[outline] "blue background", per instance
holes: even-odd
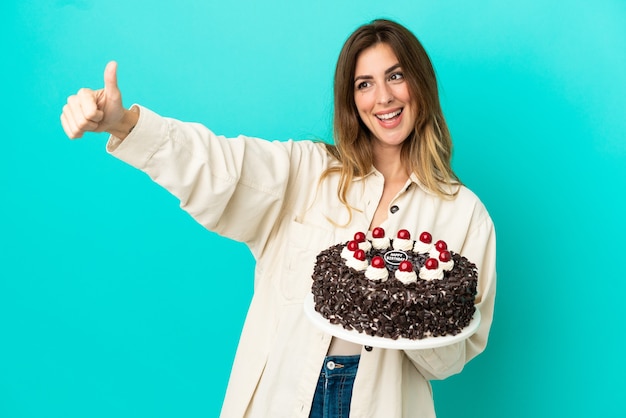
[[[90,134],[78,142],[66,139],[58,119],[67,96],[84,86],[101,88],[104,65],[113,58],[119,62],[119,82],[127,105],[138,101],[163,115],[204,123],[223,135],[247,134],[271,139],[330,138],[332,73],[343,40],[359,25],[376,17],[394,18],[416,32],[431,55],[440,80],[443,106],[455,141],[454,168],[487,205],[497,226],[499,279],[496,315],[488,348],[459,375],[433,384],[439,417],[625,417],[623,390],[626,365],[623,346],[626,276],[620,264],[624,259],[626,166],[626,1],[585,1],[529,0],[522,2],[474,1],[287,1],[87,1],[2,1],[0,16],[2,56],[0,182],[3,213],[0,224],[0,417],[217,417],[252,289],[253,259],[244,246],[209,233],[178,208],[178,202],[141,173],[104,153],[105,135]]]

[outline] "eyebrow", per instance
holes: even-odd
[[[396,63],[385,71],[385,75],[387,75],[401,67],[400,63]],[[354,82],[361,80],[366,80],[373,79],[373,76],[369,75],[360,75],[356,77],[355,78]]]

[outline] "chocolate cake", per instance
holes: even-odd
[[[362,232],[356,233],[353,240],[329,247],[319,254],[314,268],[312,290],[316,311],[333,324],[339,324],[348,330],[354,330],[368,335],[394,339],[403,338],[415,340],[430,337],[458,334],[469,324],[475,311],[474,305],[478,275],[476,266],[466,258],[448,249],[446,243],[441,240],[434,243],[430,233],[424,231],[416,241],[412,240],[407,230],[399,230],[394,239],[386,238],[383,228],[377,228],[372,231],[372,237],[369,241]]]

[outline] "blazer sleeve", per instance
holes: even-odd
[[[140,107],[140,118],[132,132],[122,141],[114,137],[109,138],[107,149],[111,154],[146,173],[149,177],[179,199],[181,207],[204,227],[221,235],[247,244],[255,256],[263,248],[282,210],[291,190],[298,189],[290,182],[297,177],[298,162],[304,159],[303,146],[294,141],[270,141],[249,137],[226,138],[215,134],[201,124],[184,122],[160,116],[145,107]]]
[[[470,229],[460,253],[476,264],[478,269],[478,285],[475,305],[481,315],[481,321],[477,331],[467,339],[447,346],[430,349],[405,351],[407,355],[422,374],[429,380],[446,378],[461,371],[466,363],[485,350],[493,318],[496,289],[496,241],[494,224],[481,203],[478,219]]]

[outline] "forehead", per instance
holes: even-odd
[[[358,55],[355,68],[355,76],[360,76],[367,75],[372,76],[384,74],[387,69],[399,63],[398,59],[392,48],[387,43],[378,43],[364,50]]]

